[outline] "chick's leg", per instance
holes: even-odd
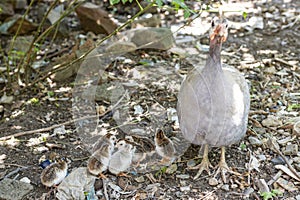
[[[226,162],[225,155],[225,147],[221,147],[221,155],[220,160],[218,166],[217,172],[215,173],[214,177],[217,176],[220,172],[221,176],[221,177],[224,183],[226,183],[226,176],[225,176],[227,172],[232,173],[230,174],[240,175],[242,175],[236,172],[235,172],[230,169],[229,168]]]
[[[192,169],[198,169],[198,172],[194,178],[194,180],[198,178],[204,170],[207,171],[208,174],[210,174],[210,172],[209,168],[212,167],[212,166],[209,161],[208,156],[208,147],[207,143],[204,147],[204,151],[203,158],[200,164],[194,167],[189,168]]]

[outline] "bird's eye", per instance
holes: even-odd
[[[215,25],[215,23],[213,19],[211,23],[212,29]]]

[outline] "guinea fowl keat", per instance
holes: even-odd
[[[225,159],[225,147],[238,142],[245,135],[247,128],[247,124],[250,102],[249,90],[245,79],[241,73],[233,67],[221,65],[221,49],[222,43],[226,41],[228,32],[228,27],[227,20],[221,20],[214,18],[212,22],[212,26],[210,34],[210,46],[208,58],[204,67],[197,67],[190,72],[182,83],[178,98],[177,110],[180,124],[180,128],[185,139],[194,144],[200,145],[204,145],[204,152],[202,162],[192,169],[200,169],[194,179],[198,178],[205,169],[210,175],[209,167],[211,167],[208,157],[208,153],[209,147],[221,147],[221,156],[216,175],[220,173],[224,182],[226,182],[225,172],[235,173],[228,168]]]

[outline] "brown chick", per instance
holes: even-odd
[[[98,140],[94,145],[92,149],[92,153],[93,153],[98,150],[101,146],[105,144],[114,145],[114,144],[116,141],[117,140],[115,135],[111,134],[112,133],[108,133],[106,134],[98,139]]]
[[[134,153],[133,145],[132,145],[125,140],[121,140],[117,143],[116,147],[119,149],[112,155],[109,165],[109,171],[113,174],[120,176],[128,176],[123,172],[125,171],[129,168],[132,162],[133,153]]]
[[[68,166],[65,160],[61,159],[59,161],[51,164],[46,167],[42,172],[40,177],[42,184],[48,187],[56,186],[57,185],[65,178],[67,174]]]
[[[89,158],[87,167],[89,172],[94,175],[98,176],[98,174],[100,178],[107,178],[101,173],[103,172],[106,170],[107,170],[111,157],[114,147],[113,145],[109,144],[103,144],[100,148],[93,153],[90,158]]]
[[[173,142],[167,137],[166,136],[163,131],[159,129],[156,133],[154,139],[156,147],[156,151],[162,158],[161,163],[164,164],[168,164],[172,163],[175,157],[175,150]]]
[[[154,153],[155,149],[155,146],[153,142],[148,138],[140,136],[130,135],[128,135],[124,137],[126,141],[130,141],[128,142],[133,145],[134,154],[133,155],[132,161],[134,165],[139,166],[142,161],[148,156],[146,155],[150,156]]]

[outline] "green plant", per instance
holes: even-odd
[[[245,143],[243,141],[240,145],[241,150],[244,151],[246,148],[247,147]]]
[[[264,198],[262,199],[264,200],[273,199],[271,198],[278,196],[276,195],[280,195],[283,193],[281,191],[274,189],[270,192],[262,192],[261,191],[260,196]]]
[[[162,168],[156,172],[155,175],[157,177],[161,176],[161,175],[166,173],[167,167],[168,166],[162,166],[164,167],[160,167]]]
[[[32,98],[28,101],[32,104],[36,104],[35,105],[39,103],[39,99],[35,98]]]

